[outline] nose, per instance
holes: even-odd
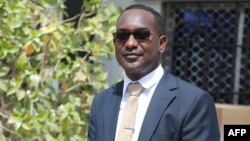
[[[128,48],[136,48],[138,46],[138,42],[132,34],[131,34],[126,42],[125,47]]]

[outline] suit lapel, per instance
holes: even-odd
[[[123,87],[123,81],[121,81],[121,82],[115,85],[114,86],[112,91],[111,93],[113,94],[108,94],[109,96],[107,98],[105,102],[106,102],[105,107],[106,111],[104,113],[104,119],[105,137],[105,141],[111,141],[115,139],[116,126],[119,112],[120,104],[122,95]]]
[[[139,136],[138,141],[149,141],[153,134],[156,127],[157,127],[158,123],[162,116],[162,115],[166,109],[175,97],[176,95],[174,91],[173,90],[177,88],[176,82],[173,76],[165,72],[157,87],[151,100],[144,119]]]

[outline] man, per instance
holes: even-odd
[[[219,141],[220,138],[215,107],[211,96],[206,92],[172,75],[166,70],[164,70],[161,64],[161,58],[168,40],[164,30],[164,24],[161,15],[151,8],[141,5],[132,5],[125,9],[118,19],[116,26],[116,31],[114,39],[116,59],[123,68],[125,72],[124,80],[112,86],[96,96],[93,101],[90,117],[88,136],[88,141],[119,141],[123,140],[128,141]],[[127,110],[130,104],[129,100],[132,96],[127,88],[131,83],[139,85],[141,93],[137,97],[137,103],[135,107],[136,111],[135,119],[133,119],[132,109]],[[129,118],[128,122],[125,118]],[[133,121],[130,126],[130,121]]]

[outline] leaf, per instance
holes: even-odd
[[[31,43],[27,43],[24,47],[26,55],[31,55],[35,50],[34,45]]]
[[[6,141],[6,137],[1,133],[0,134],[0,141]]]
[[[23,70],[21,69],[24,68],[24,66],[27,62],[27,57],[25,52],[23,52],[19,57],[17,60],[17,62],[16,66],[19,70]]]
[[[65,93],[69,87],[68,83],[67,82],[63,82],[62,86],[61,84],[61,88]]]
[[[98,44],[95,44],[96,48],[94,50],[93,48],[92,55],[95,57],[99,57],[100,55],[100,49],[96,49],[98,48]]]
[[[11,86],[12,87],[9,87],[7,91],[7,95],[11,95],[15,93],[18,89],[19,88],[15,87]]]
[[[38,86],[41,79],[41,77],[39,75],[35,74],[31,75],[30,75],[29,79],[30,79],[32,85],[30,86],[36,86],[34,87]]]
[[[42,34],[46,34],[54,32],[57,28],[56,24],[51,24],[51,25],[44,27],[41,28]]]
[[[6,73],[7,75],[10,69],[6,67],[1,67],[0,70],[0,77],[6,76]]]
[[[5,92],[6,92],[8,88],[7,87],[7,82],[8,84],[7,80],[1,80],[0,83],[0,89],[4,91]]]
[[[40,38],[42,38],[42,41],[44,44],[48,44],[47,43],[50,39],[51,38],[47,35],[44,35]]]
[[[8,120],[8,123],[11,124],[15,123],[17,121],[15,117],[12,115],[11,115]]]
[[[30,128],[27,124],[23,123],[22,122],[22,126],[25,130],[29,130]]]
[[[87,77],[86,76],[82,71],[77,71],[79,72],[75,73],[75,76],[73,80],[75,82],[82,82],[86,81]]]
[[[49,113],[47,111],[43,111],[45,112],[39,113],[39,114],[36,118],[40,121],[42,122],[47,120],[46,119],[48,118]]]
[[[108,73],[104,73],[104,72],[98,75],[98,80],[101,81],[106,80],[106,79],[108,75]]]
[[[21,121],[17,121],[14,123],[15,129],[16,130],[17,130],[22,126],[22,122]]]
[[[16,96],[17,96],[18,101],[22,100],[24,98],[26,94],[24,90],[17,90]]]
[[[54,35],[54,39],[58,41],[60,41],[62,39],[62,35],[57,31],[56,31],[52,34]]]
[[[20,75],[19,75],[15,78],[11,80],[10,80],[7,90],[7,95],[11,95],[18,91],[21,86],[23,82],[24,75],[20,73]]]
[[[44,136],[46,137],[46,141],[56,141],[55,137],[54,139],[53,136],[50,134],[48,133]]]

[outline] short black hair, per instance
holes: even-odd
[[[160,13],[155,10],[152,8],[151,7],[140,4],[135,4],[131,5],[125,8],[123,11],[124,12],[131,9],[139,9],[147,11],[153,14],[153,15],[155,19],[156,25],[155,24],[156,28],[156,29],[159,35],[163,35],[167,34],[165,32],[165,28],[164,21]]]

